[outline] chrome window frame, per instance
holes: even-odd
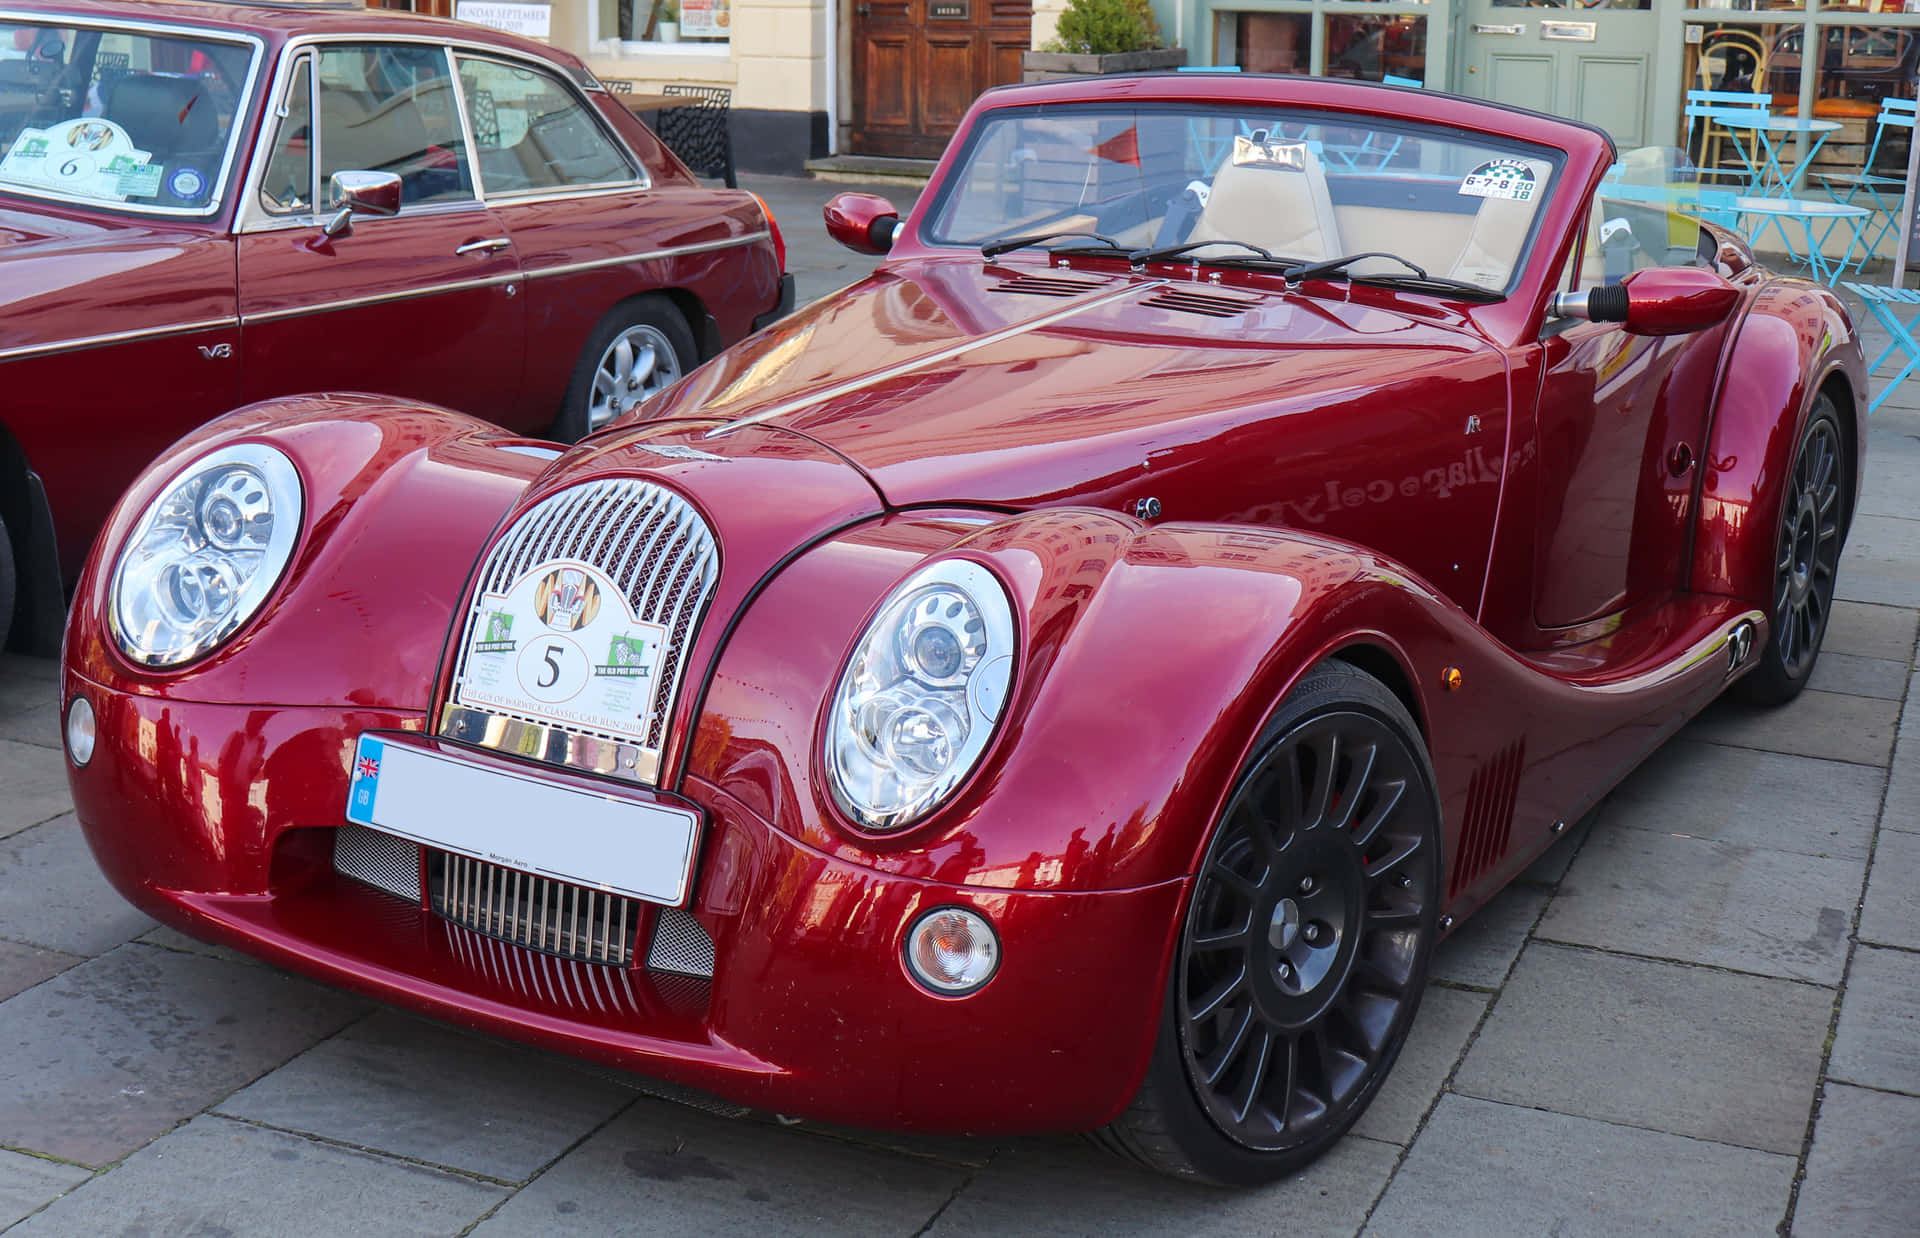
[[[471,59],[492,61],[511,68],[523,67],[551,81],[583,111],[592,125],[628,165],[630,175],[624,180],[590,182],[577,185],[545,186],[503,191],[482,197],[503,202],[543,201],[556,198],[568,198],[598,191],[623,192],[651,188],[651,180],[641,163],[605,122],[593,105],[561,73],[551,70],[543,71],[525,59],[519,62],[498,56],[473,55]],[[465,86],[461,80],[459,88],[463,118],[470,115]],[[470,149],[475,152],[474,165],[478,170],[477,149],[470,124],[467,130]],[[451,49],[457,81],[462,51]]]
[[[411,34],[330,33],[298,36],[284,44],[265,97],[275,106],[286,96],[293,65],[301,52],[337,44],[356,44],[368,42],[422,44],[440,48],[449,61],[463,134],[471,153],[474,143],[464,91],[458,80],[456,56],[466,53],[547,70],[568,86],[569,75],[537,57],[452,35],[431,37]],[[432,203],[404,209],[397,218],[456,210],[484,209],[489,203],[519,204],[651,190],[653,182],[644,162],[618,132],[606,125],[604,131],[639,174],[633,182],[608,186],[532,191],[487,195],[477,159],[469,158],[476,195],[473,199],[449,203]],[[258,196],[277,126],[262,125],[251,152],[234,230],[236,234],[319,226],[324,212],[318,210],[306,215],[271,214],[260,208]],[[595,111],[583,92],[576,92],[581,103]],[[376,226],[382,221],[371,218],[366,223]],[[316,63],[315,92],[319,88]]]
[[[36,201],[47,201],[143,216],[188,219],[212,219],[222,214],[229,199],[227,193],[245,124],[260,111],[255,92],[259,87],[267,40],[251,33],[177,23],[129,19],[116,20],[66,12],[38,12],[27,10],[0,9],[0,20],[64,28],[126,31],[200,38],[204,40],[252,47],[246,77],[236,96],[235,110],[213,191],[206,206],[198,208],[131,204],[0,182],[0,194],[14,194]]]
[[[262,149],[259,178],[248,178],[255,185],[253,205],[270,217],[280,218],[313,216],[317,211],[321,193],[319,178],[321,134],[319,120],[318,81],[318,56],[303,50],[287,58],[287,92],[276,95],[266,114],[273,118],[272,131]],[[272,209],[266,205],[263,182],[284,125],[291,116],[291,83],[303,60],[310,63],[307,95],[309,128],[308,146],[310,209],[306,211]]]

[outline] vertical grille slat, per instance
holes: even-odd
[[[441,851],[427,852],[432,912],[463,928],[541,954],[616,966],[629,966],[635,959],[637,930],[642,918],[636,901]]]
[[[1470,886],[1507,855],[1511,842],[1511,829],[1524,763],[1525,742],[1523,738],[1495,754],[1473,773],[1469,785],[1460,840],[1448,884],[1449,899]]]
[[[527,576],[561,560],[583,563],[607,577],[641,621],[658,625],[666,632],[647,714],[632,721],[631,732],[616,734],[585,726],[564,726],[550,719],[488,706],[478,712],[568,734],[641,747],[640,760],[622,763],[621,776],[652,784],[699,621],[719,580],[719,549],[710,527],[694,507],[674,491],[647,480],[628,477],[589,482],[552,494],[519,515],[487,556],[465,619],[449,699],[460,710],[475,634],[484,616],[484,595],[502,595]],[[569,744],[553,743],[541,758],[565,764]],[[476,742],[471,733],[453,731],[450,719],[442,723],[450,736]]]

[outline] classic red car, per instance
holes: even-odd
[[[1865,373],[1849,317],[1824,287],[1768,273],[1740,240],[1605,178],[1615,153],[1600,130],[1476,101],[1328,80],[1182,74],[1010,87],[983,95],[905,221],[872,196],[836,199],[829,227],[856,247],[890,251],[875,275],[716,359],[617,424],[549,460],[487,427],[387,399],[314,397],[241,409],[166,453],[117,508],[83,578],[69,630],[63,692],[73,800],[113,885],[157,919],[383,1000],[793,1116],[940,1132],[1090,1131],[1159,1170],[1232,1183],[1273,1178],[1328,1148],[1374,1097],[1408,1034],[1436,944],[1690,717],[1732,686],[1775,702],[1804,686],[1819,651],[1859,476]]]
[[[567,53],[467,24],[349,9],[56,1],[0,15],[0,438],[0,647],[6,642],[19,572],[22,631],[50,650],[60,629],[66,592],[112,502],[143,466],[189,429],[246,401],[310,390],[367,390],[432,401],[520,430],[577,439],[792,306],[779,233],[765,207],[747,192],[705,188]]]

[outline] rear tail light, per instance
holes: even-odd
[[[786,247],[781,230],[772,212],[765,201],[758,194],[751,194],[760,207],[766,219],[779,270],[784,273],[786,269]]]

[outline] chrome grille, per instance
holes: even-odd
[[[657,918],[646,962],[648,970],[711,978],[713,974],[714,960],[714,946],[711,937],[693,916],[678,908],[662,908]]]
[[[635,990],[631,971],[625,969],[588,965],[577,961],[521,950],[459,926],[442,922],[448,944],[467,967],[502,986],[540,1001],[589,1014],[613,1014],[639,1018],[646,1013],[646,1006]]]
[[[420,848],[418,844],[377,830],[351,825],[336,829],[334,837],[333,863],[336,871],[418,905],[420,898]]]
[[[632,962],[641,905],[631,898],[579,887],[457,855],[429,851],[429,876],[433,912],[457,924],[508,943],[581,961],[626,966]]]
[[[707,524],[690,504],[669,489],[635,477],[591,482],[555,493],[520,515],[490,553],[476,583],[462,635],[461,652],[440,734],[654,784],[667,727],[696,626],[718,580],[718,546]],[[588,728],[570,728],[507,711],[466,709],[458,705],[486,595],[504,593],[528,572],[563,560],[589,564],[610,578],[642,620],[660,625],[668,632],[652,701],[640,729],[645,739],[635,754],[630,738]],[[563,736],[583,736],[593,743],[569,744]]]

